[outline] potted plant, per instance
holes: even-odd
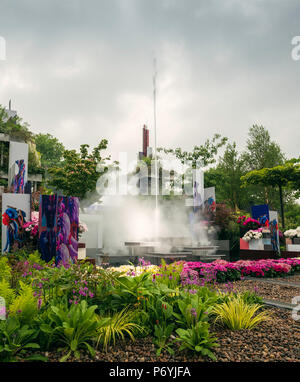
[[[291,229],[284,232],[284,235],[287,239],[287,244],[300,244],[300,226],[299,226],[295,229]]]
[[[239,225],[240,229],[240,235],[241,239],[249,230],[255,230],[261,227],[261,223],[257,220],[250,218],[252,217],[240,216],[237,220],[237,224]]]
[[[252,250],[263,250],[264,248],[262,239],[263,237],[261,230],[249,230],[243,237],[242,239],[248,242],[249,242],[249,249]]]

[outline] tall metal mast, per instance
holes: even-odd
[[[154,70],[153,79],[153,105],[154,127],[154,139],[155,139],[154,143],[155,157],[154,155],[155,161],[155,213],[155,238],[157,241],[158,237],[158,232],[159,228],[158,226],[159,220],[158,199],[158,184],[159,180],[158,175],[157,151],[157,139],[156,118],[156,78],[157,74],[156,65],[156,58],[154,58],[153,63],[153,72]]]
[[[154,155],[155,161],[155,179],[156,187],[155,185],[156,193],[155,191],[156,201],[156,209],[158,206],[158,172],[157,153],[157,139],[156,120],[156,78],[157,74],[156,67],[156,58],[154,58],[153,63],[153,68],[154,72],[153,77],[153,98],[154,126],[154,137],[155,143],[154,141],[155,157]]]

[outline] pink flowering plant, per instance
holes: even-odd
[[[300,271],[300,259],[278,259],[256,260],[251,261],[242,260],[235,262],[228,262],[224,260],[217,260],[211,263],[193,262],[185,262],[181,276],[181,281],[183,285],[204,285],[207,283],[217,283],[239,280],[245,276],[260,277],[276,277],[293,274]]]
[[[241,216],[237,219],[237,223],[241,226],[240,227],[250,230],[255,230],[261,227],[261,223],[257,220],[250,217],[242,216]]]

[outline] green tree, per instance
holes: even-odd
[[[276,142],[272,141],[270,135],[268,131],[265,127],[257,125],[253,125],[249,130],[247,142],[247,150],[243,155],[249,171],[255,170],[259,170],[265,168],[269,168],[277,166],[283,164],[285,160],[285,157],[281,150],[280,146]]]
[[[260,125],[253,125],[249,130],[247,142],[247,148],[243,155],[247,171],[259,170],[265,168],[271,168],[285,163],[285,156],[280,147],[275,141],[272,141],[269,131],[264,127]],[[264,185],[257,185],[250,199],[253,204],[258,204],[264,201],[269,204],[279,208],[276,190],[271,187]]]
[[[241,178],[246,172],[245,160],[243,158],[237,151],[235,142],[234,144],[228,144],[223,156],[220,159],[218,164],[215,168],[211,168],[205,172],[205,186],[208,187],[215,186],[216,190],[217,202],[225,202],[236,211],[240,209],[247,208],[249,203],[248,199],[249,195],[248,190],[241,191],[241,184],[242,186]]]
[[[40,134],[35,135],[35,139],[36,147],[37,151],[41,154],[41,163],[44,168],[54,167],[55,166],[59,166],[61,163],[65,149],[64,145],[55,137],[49,134]]]
[[[157,148],[158,152],[164,152],[165,154],[169,154],[173,155],[183,163],[191,162],[194,169],[198,161],[202,162],[203,166],[206,166],[210,164],[215,163],[216,159],[215,158],[217,154],[219,149],[225,145],[228,139],[229,138],[223,137],[219,134],[215,134],[211,140],[207,139],[203,145],[198,146],[194,146],[193,151],[191,152],[184,151],[180,148],[172,149]]]
[[[280,201],[282,224],[283,228],[285,228],[284,211],[284,207],[283,188],[291,188],[298,189],[298,183],[300,176],[300,164],[287,163],[286,164],[278,166],[271,168],[266,168],[252,171],[241,177],[241,179],[244,185],[250,185],[248,184],[257,185],[262,184],[260,185],[269,186],[278,188]]]
[[[107,148],[108,141],[104,138],[92,151],[92,153],[88,153],[89,145],[85,144],[81,145],[79,153],[74,150],[65,150],[63,156],[63,162],[61,166],[55,166],[48,169],[49,177],[47,184],[48,187],[53,187],[57,191],[62,192],[64,196],[76,196],[82,199],[88,198],[87,205],[99,199],[100,195],[95,194],[97,180],[108,170],[109,166],[106,162],[110,157],[104,159],[101,155],[101,151]],[[101,163],[105,166],[102,172],[97,171],[97,165]]]

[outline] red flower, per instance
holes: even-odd
[[[2,217],[3,217],[2,221],[4,225],[9,226],[9,223],[10,219],[7,213],[3,213]]]

